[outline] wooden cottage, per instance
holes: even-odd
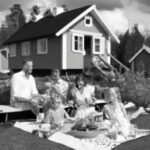
[[[150,76],[150,47],[148,47],[145,45],[143,45],[143,47],[129,60],[129,64],[130,62],[131,64],[132,71],[137,72],[146,72],[144,73],[148,76]]]
[[[111,49],[111,40],[119,41],[118,39],[102,20],[98,11],[95,5],[91,5],[93,6],[88,6],[68,11],[55,16],[48,16],[43,18],[36,22],[30,22],[21,27],[18,31],[11,36],[5,43],[9,48],[10,53],[9,58],[9,65],[11,69],[21,69],[21,62],[25,59],[29,59],[33,60],[35,70],[36,69],[50,69],[57,68],[65,70],[79,69],[79,70],[84,68],[86,58],[92,55],[101,55],[110,65],[110,59]]]

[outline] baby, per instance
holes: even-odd
[[[50,123],[51,124],[51,128],[59,128],[63,127],[64,124],[66,120],[73,121],[74,121],[74,118],[71,118],[63,108],[61,104],[62,103],[61,96],[58,94],[53,94],[52,99],[52,107],[50,108],[49,109],[47,112],[45,116],[45,121],[46,123]]]

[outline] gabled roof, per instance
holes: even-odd
[[[149,47],[145,45],[143,45],[143,47],[130,59],[129,62],[130,64],[143,50],[144,52],[144,50],[150,54],[150,47]]]
[[[87,6],[69,11],[65,12],[54,17],[49,16],[41,19],[39,20],[40,21],[27,23],[24,25],[16,32],[4,43],[5,45],[23,41],[25,41],[37,38],[45,37],[50,35],[59,36],[65,32],[68,28],[72,26],[86,15],[91,12],[94,11],[94,14],[96,14],[97,19],[100,24],[101,22],[101,24],[110,36],[118,42],[119,42],[118,38],[112,33],[110,29],[106,26],[98,15],[98,13],[95,5],[89,6]]]

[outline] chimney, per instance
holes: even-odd
[[[56,16],[66,11],[67,9],[67,8],[63,6],[59,6],[57,7],[53,7],[52,10],[53,16]]]

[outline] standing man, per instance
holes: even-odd
[[[14,107],[24,109],[22,110],[31,109],[32,111],[33,107],[37,106],[37,103],[39,103],[35,100],[33,100],[33,96],[34,97],[38,95],[38,89],[37,91],[35,80],[33,76],[31,75],[33,67],[33,62],[28,60],[27,61],[23,61],[22,68],[22,70],[20,72],[16,73],[12,76],[11,93],[11,105]]]

